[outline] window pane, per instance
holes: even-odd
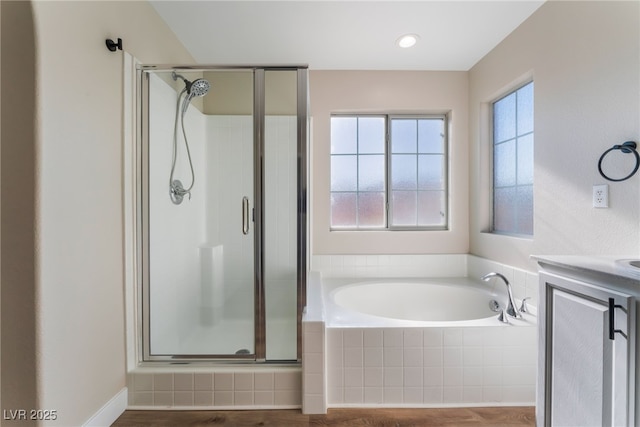
[[[417,120],[413,119],[392,119],[391,135],[392,153],[417,153]]]
[[[357,151],[357,117],[331,117],[331,154],[355,154]]]
[[[422,191],[418,193],[418,225],[423,226],[441,226],[445,225],[445,220],[446,216],[445,209],[445,195],[444,191]]]
[[[418,155],[418,189],[423,190],[440,190],[444,189],[444,155]]]
[[[358,119],[358,150],[360,154],[366,154],[370,153],[381,154],[385,153],[385,119],[382,117],[362,117]]]
[[[515,106],[516,96],[514,92],[508,96],[494,103],[494,140],[496,143],[515,138],[516,134],[516,115]]]
[[[516,195],[516,187],[509,187],[507,188],[498,188],[494,189],[494,230],[500,232],[513,232],[515,229],[515,217]]]
[[[331,191],[357,191],[357,156],[345,155],[343,156],[331,156]]]
[[[393,155],[392,160],[391,177],[392,189],[397,190],[417,190],[417,174],[416,155]]]
[[[393,205],[392,217],[394,226],[415,226],[417,223],[417,210],[416,191],[392,191],[392,207]]]
[[[533,132],[533,81],[517,91],[517,132],[519,136],[526,133]]]
[[[531,235],[533,234],[533,186],[522,186],[517,188],[517,203],[518,207],[517,226],[516,233]]]
[[[494,186],[499,187],[516,185],[516,160],[515,141],[512,140],[507,142],[499,144],[494,147]]]
[[[358,178],[359,180],[358,191],[384,191],[385,184],[384,180],[385,174],[385,166],[384,155],[364,155],[359,157]]]
[[[534,162],[533,141],[533,134],[530,134],[524,137],[518,138],[517,143],[517,185],[529,184],[533,184],[533,166]]]
[[[498,101],[494,105],[494,219],[493,230],[500,232],[532,235],[533,231],[533,194],[534,172],[534,128],[533,81]]]
[[[385,227],[385,203],[384,192],[378,193],[358,193],[358,225],[361,227]]]
[[[331,227],[356,227],[356,197],[357,193],[333,193],[331,196]]]
[[[331,228],[384,228],[390,226],[447,226],[446,138],[446,116],[405,117],[381,115],[375,116],[336,116],[331,118]],[[390,131],[389,140],[391,152],[387,153],[387,131]]]
[[[440,119],[423,119],[418,121],[418,153],[444,153],[444,120]]]

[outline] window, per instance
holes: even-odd
[[[331,117],[331,229],[447,229],[447,160],[446,119],[445,115],[433,116],[359,115],[354,116],[335,115]]]
[[[493,103],[493,231],[497,233],[525,235],[533,235],[533,158],[534,151],[533,106],[533,81]]]

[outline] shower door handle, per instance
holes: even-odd
[[[249,199],[245,196],[242,200],[242,231],[244,235],[250,234],[249,233]]]

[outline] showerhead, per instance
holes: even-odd
[[[200,97],[205,96],[208,92],[210,88],[210,84],[207,80],[203,79],[198,79],[189,85],[188,86],[188,92],[191,96],[195,96]]]
[[[200,97],[205,96],[208,92],[210,88],[210,84],[207,80],[203,79],[197,79],[192,82],[188,80],[183,76],[178,74],[174,71],[172,75],[173,80],[177,80],[179,78],[183,80],[186,86],[186,90],[189,98],[196,97]]]

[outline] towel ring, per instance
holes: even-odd
[[[627,141],[620,145],[615,145],[604,152],[601,156],[598,162],[598,169],[600,174],[606,179],[610,181],[617,182],[623,181],[628,179],[632,177],[638,170],[640,166],[640,156],[636,150],[637,144],[633,141]],[[632,172],[628,175],[622,178],[617,179],[609,177],[603,172],[602,167],[602,162],[606,155],[615,150],[619,150],[624,153],[633,153],[636,161],[635,166]]]

